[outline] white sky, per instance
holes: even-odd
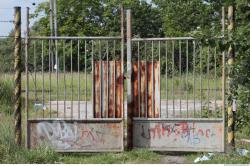
[[[30,9],[30,13],[33,13],[35,8],[39,3],[46,1],[49,1],[47,0],[0,0],[0,21],[8,21],[13,20],[14,12],[14,7],[16,6],[20,6],[22,11],[22,35],[24,35],[24,33],[26,22],[26,7],[29,7]],[[4,36],[8,35],[10,31],[14,28],[14,24],[12,23],[6,23],[0,22],[0,36]],[[31,22],[30,24],[32,25],[34,21],[35,20],[30,20]],[[31,5],[33,4],[31,3],[36,3],[36,6]]]

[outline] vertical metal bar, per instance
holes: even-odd
[[[152,79],[153,77],[152,84],[152,116],[155,117],[155,113],[154,106],[155,105],[154,101],[155,97],[154,92],[154,41],[152,41],[151,52],[152,50]]]
[[[138,109],[139,113],[139,117],[141,116],[140,113],[140,109],[141,111],[140,106],[141,108],[140,97],[140,88],[141,90],[140,86],[141,88],[140,83],[140,43],[138,40],[138,51],[137,49],[138,57],[138,102],[139,108],[138,106],[139,110]]]
[[[194,40],[193,43],[193,97],[194,111],[194,118],[196,115],[196,107],[195,109],[196,104],[195,101],[196,103],[195,97],[196,99],[195,88],[196,85],[195,80],[196,82],[195,75],[195,67],[196,63],[195,65],[196,61],[195,62],[196,54],[196,44]]]
[[[78,72],[78,119],[80,119],[80,92],[81,94],[80,90],[81,92],[80,84],[81,80],[80,82],[80,42],[81,41],[77,40],[77,48],[78,46],[77,53],[77,58]]]
[[[161,42],[160,40],[158,44],[159,48],[158,52],[159,56],[159,61],[160,67],[159,65],[159,70],[160,78],[159,76],[160,88],[160,95],[159,93],[160,97],[159,105],[160,103],[159,109],[160,107],[159,117],[161,117]],[[156,86],[158,86],[157,84]]]
[[[210,78],[209,74],[209,70],[210,66],[209,67],[210,55],[210,48],[208,45],[208,50],[207,65],[207,105],[208,109],[207,107],[208,111],[209,114],[209,108],[210,96],[209,98],[210,93],[210,89],[208,88],[210,88],[209,83],[209,76]]]
[[[168,119],[168,42],[167,40],[165,44],[167,45],[165,45],[166,49],[166,115]]]
[[[71,56],[70,54],[71,62],[71,118],[73,118],[73,44],[72,39],[70,43],[71,43],[71,47],[70,45],[71,49],[71,54],[70,52]]]
[[[53,26],[53,4],[52,0],[50,0],[50,35],[52,38],[53,34],[53,29],[54,31]],[[53,55],[53,50],[51,53],[51,58],[50,56],[52,63],[51,61],[52,64],[50,66],[53,73],[54,62],[53,59],[54,58]],[[50,47],[51,47],[52,44],[53,46],[53,42],[51,39],[50,42]],[[50,106],[50,111],[51,109],[51,104]],[[50,49],[51,52],[52,48],[50,48]],[[51,100],[50,101],[51,103]]]
[[[50,119],[52,115],[51,108],[51,64],[52,66],[51,61],[51,42],[53,41],[49,40],[49,109]]]
[[[25,47],[25,73],[26,77],[25,92],[25,104],[26,120],[26,146],[28,149],[29,145],[29,135],[28,131],[29,109],[29,68],[28,64],[29,58],[29,54],[28,50],[29,44],[29,38],[28,40],[29,34],[29,9],[27,6],[26,11],[27,9],[26,18],[27,19],[26,26],[26,30]],[[16,10],[20,10],[22,9],[15,8],[16,11],[14,12],[19,12]],[[21,37],[21,32],[20,34],[20,39]],[[18,18],[20,17],[15,17]],[[18,23],[17,21],[16,23]],[[16,37],[18,37],[17,35]],[[17,40],[16,38],[15,40]],[[17,49],[16,51],[18,51]]]
[[[174,99],[175,101],[174,87],[174,49],[175,45],[173,44],[175,44],[173,40],[172,42],[172,94],[173,100],[172,98],[173,108],[173,117],[175,117],[175,102]]]
[[[107,58],[106,56],[107,60],[107,63],[106,61],[107,64],[106,63],[107,66],[107,87],[106,85],[107,89],[107,104],[106,102],[107,106],[106,105],[107,109],[107,112],[104,113],[106,113],[105,117],[108,117],[109,105],[109,42],[107,39],[106,50]]]
[[[189,47],[188,44],[188,40],[186,40],[186,87],[187,85],[186,94],[186,103],[187,111],[186,109],[187,113],[187,119],[189,116],[189,103],[188,105],[189,93],[188,84],[189,82],[188,81],[189,67],[189,57],[188,53],[189,55],[188,50],[189,52],[188,47]]]
[[[102,98],[103,92],[102,93],[103,88],[103,79],[102,81],[103,77],[103,65],[101,53],[101,42],[99,39],[99,51],[100,65],[100,77],[101,83],[100,88],[101,86],[100,91],[100,111],[102,119],[103,117],[103,107],[102,109],[103,105],[103,99],[102,101],[103,97]]]
[[[145,50],[146,64],[145,68],[147,69],[145,69],[146,73],[146,108],[145,112],[146,110],[145,115],[147,116],[145,116],[147,119],[148,115],[148,70],[147,65],[148,67],[147,62],[148,58],[147,57],[147,43],[145,40]]]
[[[33,52],[34,56],[34,87],[35,93],[34,91],[35,95],[35,103],[36,105],[38,101],[37,92],[37,71],[36,56],[36,41],[34,41],[34,46],[33,44],[34,48],[34,51],[33,49],[34,53]],[[36,113],[36,118],[37,116],[37,110],[34,111],[36,111],[35,115]]]
[[[222,54],[222,81],[221,79],[222,87],[222,91],[221,89],[222,97],[222,110],[223,126],[223,143],[222,141],[223,147],[224,152],[225,150],[225,51],[223,51]],[[222,34],[223,38],[222,41],[224,45],[225,39],[224,40],[225,35],[225,9],[226,8],[222,7]]]
[[[124,73],[124,44],[125,46],[124,41],[124,37],[125,39],[124,32],[124,8],[122,3],[121,6],[121,64],[122,62],[121,66],[121,70],[122,76],[126,75]],[[124,118],[125,118],[124,113],[125,113],[124,108],[124,101],[123,97],[124,95],[122,94],[122,108],[121,112],[122,110],[121,114],[123,117]],[[122,87],[124,87],[124,79],[122,79]],[[124,88],[122,92],[124,93]]]
[[[132,71],[131,58],[132,54],[131,41],[132,32],[131,27],[131,10],[129,9],[126,14],[127,14],[127,75],[128,73],[127,78],[127,145],[129,149],[132,149],[133,145],[133,124],[132,117],[133,119],[133,112],[132,114],[133,107],[132,98],[133,90],[131,85],[132,83]]]
[[[113,118],[115,118],[116,111],[115,113],[116,109],[116,55],[115,57],[116,53],[116,40],[112,41],[114,42],[113,45],[114,43],[114,48],[113,52],[114,64],[115,62],[114,67],[114,78],[115,76],[114,80],[115,78],[114,85],[114,111]]]
[[[92,58],[91,56],[92,62],[92,105],[93,117],[95,117],[95,111],[96,113],[95,106],[95,83],[94,72],[95,70],[94,65],[95,67],[94,62],[94,42],[92,39],[91,46],[91,52],[92,50],[91,54]],[[85,119],[87,119],[87,112],[86,110],[86,115]]]
[[[64,119],[66,116],[65,117],[66,114],[66,66],[65,51],[65,39],[63,42],[63,63],[64,77]]]
[[[44,46],[43,39],[41,45],[42,43],[42,103],[43,115],[43,119],[44,117]]]
[[[182,90],[181,86],[182,82],[182,73],[181,69],[182,71],[181,65],[182,61],[181,60],[182,56],[181,58],[181,39],[179,42],[179,67],[180,81],[180,97],[179,95],[180,99],[180,116],[182,116],[182,112],[181,108],[182,110],[181,105],[181,99],[182,95],[181,94]]]
[[[58,86],[59,88],[59,71],[58,56],[57,43],[57,39],[55,42],[55,47],[56,51],[55,49],[56,53],[56,105],[57,111],[56,109],[57,113],[57,118],[59,115],[58,105],[59,91],[58,93],[59,89]]]
[[[202,107],[203,109],[202,102],[203,104],[202,99],[202,87],[203,89],[202,82],[202,73],[203,75],[202,68],[202,46],[200,46],[200,103],[201,107],[200,110],[201,108],[200,117],[202,117]]]
[[[215,72],[214,70],[215,74],[215,79],[214,77],[215,81],[215,100],[214,103],[215,101],[214,106],[214,111],[216,114],[217,102],[217,98],[216,100],[217,96],[217,59],[216,61],[217,55],[217,51],[215,46],[214,58],[215,60],[214,64],[215,62]]]
[[[85,103],[86,117],[85,117],[87,120],[87,111],[88,113],[87,106],[88,106],[87,103],[87,42],[85,39]]]

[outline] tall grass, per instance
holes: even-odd
[[[14,100],[14,81],[10,78],[8,78],[4,79],[0,78],[0,112],[10,113],[12,111]]]
[[[42,146],[35,149],[31,150],[26,149],[23,145],[19,146],[15,144],[14,129],[13,117],[11,116],[2,115],[0,118],[1,121],[0,126],[0,163],[54,163],[59,160],[59,155],[52,150],[48,148]]]

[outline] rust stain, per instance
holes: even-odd
[[[115,112],[115,61],[109,61],[109,102],[108,117],[111,118],[115,117],[114,110]]]
[[[93,64],[95,65],[94,78],[95,82],[94,85],[95,89],[94,93],[95,91],[94,98],[94,102],[93,104],[95,105],[94,109],[95,107],[94,112],[94,117],[96,118],[100,118],[101,116],[100,112],[101,106],[100,97],[101,93],[100,95],[101,90],[100,81],[100,67],[101,63],[97,61]]]
[[[158,62],[154,62],[154,118],[159,118],[160,116],[160,63],[157,61]]]
[[[102,95],[102,106],[103,106],[102,110],[103,110],[102,114],[102,118],[107,118],[108,116],[108,108],[109,102],[108,104],[109,100],[108,102],[109,94],[108,78],[108,62],[106,61],[102,61],[102,69],[103,73],[102,78],[104,78],[100,81],[102,81],[103,88]]]
[[[140,85],[140,116],[142,117],[146,117],[146,102],[147,98],[146,93],[146,84],[147,86],[146,81],[147,83],[146,76],[146,61],[141,61],[140,64],[140,78],[141,76]]]
[[[122,68],[121,61],[116,61],[116,95],[115,93],[116,97],[116,106],[115,117],[117,118],[121,118],[123,114],[123,81]]]
[[[117,118],[121,118],[123,113],[123,81],[122,68],[121,61],[109,61],[107,64],[107,61],[97,61],[95,62],[94,83],[94,93],[95,91],[94,98],[94,117],[97,118],[112,118],[116,117]],[[101,82],[103,87],[103,88],[101,93]],[[101,77],[101,68],[102,70],[103,75]],[[102,94],[102,101],[100,101],[101,94]],[[101,106],[103,111],[101,114]]]
[[[147,79],[148,77],[147,83],[148,89],[147,108],[148,106],[147,110],[148,108],[147,112],[148,118],[153,118],[153,111],[152,107],[153,103],[153,78],[152,68],[153,66],[152,62],[147,62],[147,70],[148,68],[147,75]]]
[[[159,61],[156,61],[152,63],[151,61],[145,62],[147,61],[140,61],[140,69],[138,69],[138,61],[134,62],[132,62],[132,77],[133,99],[133,117],[138,117],[140,114],[140,117],[145,117],[152,118],[156,118],[160,117],[160,65]],[[140,86],[139,88],[138,85],[138,76],[140,70]],[[140,87],[140,93],[140,95],[138,91]],[[140,102],[139,99],[139,94],[140,96]]]
[[[139,101],[138,96],[139,98],[138,89],[139,91],[138,83],[139,79],[138,81],[138,62],[136,61],[134,62],[132,62],[132,78],[133,98],[132,97],[133,101],[133,108],[132,113],[133,111],[133,117],[139,117]]]

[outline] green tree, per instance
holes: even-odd
[[[101,0],[85,0],[87,1],[71,0],[64,1],[62,0],[58,0],[58,31],[59,35],[78,36],[95,36],[120,35],[120,9],[121,1]],[[141,37],[156,36],[163,36],[162,25],[162,20],[160,14],[159,9],[154,7],[150,4],[145,1],[135,0],[125,0],[122,2],[125,8],[129,8],[132,10],[133,20],[133,34]],[[32,28],[34,32],[38,33],[41,35],[50,35],[49,20],[49,2],[45,2],[40,4],[37,8],[33,17],[37,17],[41,12],[44,16],[39,19]]]
[[[221,16],[220,12],[223,5],[223,0],[167,0],[152,0],[160,9],[162,17],[163,15],[164,25],[163,25],[165,36],[186,36],[196,31],[203,31],[204,34],[214,36],[221,32],[221,27],[220,22]]]

